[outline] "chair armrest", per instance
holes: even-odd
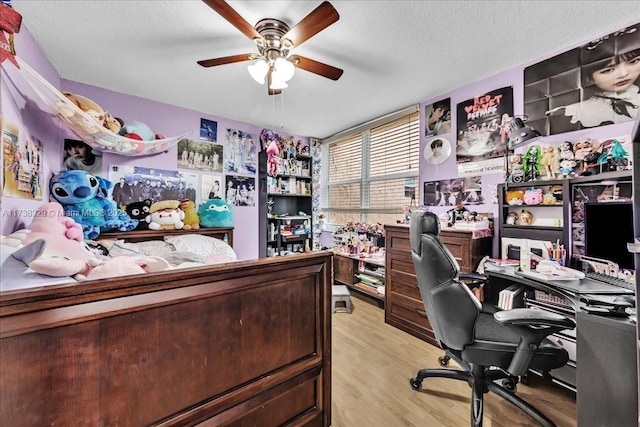
[[[528,370],[534,355],[543,339],[552,334],[564,329],[575,329],[575,322],[571,319],[562,315],[542,310],[538,310],[522,308],[500,311],[493,314],[494,318],[497,323],[510,327],[521,336],[516,352],[510,363],[508,370],[512,375],[519,376],[525,375]]]
[[[487,276],[478,273],[472,272],[460,272],[458,276],[459,280],[471,280],[475,283],[476,282],[485,282],[488,280]]]
[[[522,308],[518,308],[510,310],[505,310],[494,313],[494,317],[497,322],[503,325],[508,324],[530,326],[545,326],[555,328],[560,328],[557,330],[570,329],[575,329],[575,322],[571,319],[565,316],[559,314],[541,310]],[[554,332],[548,332],[546,336]]]

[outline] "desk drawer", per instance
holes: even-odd
[[[431,325],[428,320],[422,301],[406,297],[402,295],[394,294],[391,300],[392,301],[387,308],[387,317],[390,317],[401,320],[404,324],[409,324],[412,329],[424,330],[423,333],[432,335]]]
[[[390,293],[403,295],[413,299],[421,301],[421,295],[418,287],[417,280],[415,275],[393,270],[389,273],[387,273],[387,289]]]

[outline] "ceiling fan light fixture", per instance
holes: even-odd
[[[248,71],[251,76],[257,83],[261,84],[265,84],[265,78],[269,70],[269,66],[267,62],[264,58],[258,58],[257,60],[248,66]]]
[[[271,82],[269,86],[269,89],[274,90],[280,90],[288,87],[286,81],[281,78],[276,72],[272,72],[271,77]]]
[[[277,77],[273,78],[276,79],[281,80],[285,82],[289,81],[295,73],[295,68],[294,64],[290,61],[283,57],[280,57],[275,60],[274,65],[274,72]]]

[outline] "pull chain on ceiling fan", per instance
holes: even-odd
[[[297,68],[334,80],[339,80],[344,70],[298,55],[291,55],[290,51],[340,19],[336,9],[326,0],[294,26],[290,28],[287,24],[279,20],[271,18],[262,19],[253,27],[224,0],[202,0],[210,7],[244,34],[255,42],[259,53],[249,53],[197,61],[200,66],[209,67],[245,61],[254,61],[248,68],[250,75],[260,84],[267,82],[268,94],[273,95],[280,94],[282,89],[287,87],[287,81],[292,78]]]

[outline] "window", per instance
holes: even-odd
[[[323,164],[329,165],[322,170],[327,187],[321,203],[327,213],[331,224],[343,224],[347,222],[393,223],[404,218],[403,208],[412,204],[417,205],[419,173],[419,110],[415,106],[403,111],[348,131],[342,136],[331,138],[323,142]]]

